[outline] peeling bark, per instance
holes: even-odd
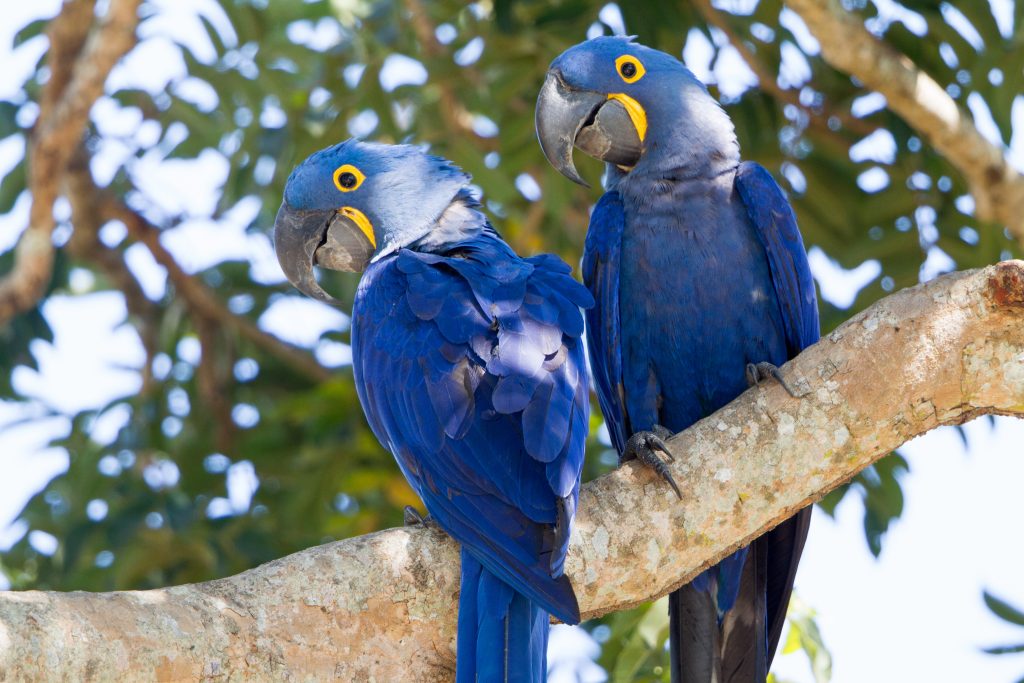
[[[783,373],[804,395],[794,400],[778,384],[761,385],[668,442],[676,458],[671,468],[685,495],[682,502],[647,470],[630,465],[584,486],[566,567],[587,618],[664,595],[719,559],[823,495],[909,439],[942,424],[959,424],[982,414],[1024,415],[1024,261],[1010,261],[979,270],[953,274],[886,298],[855,317],[783,367]],[[142,592],[88,593],[0,592],[0,680],[49,679],[84,680],[269,680],[450,681],[454,666],[454,634],[459,572],[456,544],[439,531],[418,528],[389,530],[312,548],[223,580]]]
[[[867,31],[861,17],[844,9],[838,0],[787,0],[786,4],[801,16],[821,46],[822,56],[832,66],[858,79],[867,87],[885,96],[889,107],[915,129],[964,176],[974,199],[978,218],[1003,224],[1024,246],[1024,176],[1010,164],[1002,148],[992,143],[979,132],[971,117],[937,82],[905,56]]]

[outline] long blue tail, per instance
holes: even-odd
[[[547,613],[503,582],[482,566],[473,556],[463,549],[461,555],[462,567],[457,636],[456,683],[543,683],[546,679],[546,656],[549,628],[549,618]]]

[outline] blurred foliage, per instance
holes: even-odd
[[[472,173],[503,233],[519,252],[553,251],[578,264],[589,210],[598,193],[569,183],[546,164],[533,137],[533,103],[547,65],[558,53],[589,35],[615,31],[618,19],[643,42],[674,54],[705,45],[712,61],[694,67],[723,77],[711,86],[734,119],[745,157],[766,164],[791,195],[806,242],[849,270],[874,259],[881,270],[846,309],[822,300],[824,332],[884,295],[943,269],[976,267],[1021,252],[1000,228],[975,221],[963,180],[921,137],[850,79],[825,65],[801,23],[776,0],[718,0],[711,27],[698,3],[659,1],[614,5],[588,0],[377,1],[361,0],[210,0],[185,31],[168,31],[173,4],[144,4],[140,50],[156,44],[180,57],[186,70],[166,83],[109,89],[96,111],[139,119],[135,132],[107,132],[97,113],[85,141],[96,180],[164,231],[200,218],[219,222],[244,200],[260,203],[249,234],[266,239],[289,169],[310,152],[356,134],[379,140],[425,142]],[[397,469],[366,428],[345,366],[324,382],[314,381],[237,331],[229,321],[210,329],[169,284],[148,318],[132,314],[124,321],[143,338],[154,338],[142,391],[73,416],[71,433],[53,444],[68,451],[71,467],[31,500],[21,515],[27,534],[2,555],[0,569],[15,587],[97,590],[150,587],[225,576],[306,546],[400,524],[402,505],[416,502]],[[927,70],[961,104],[990,119],[1005,145],[1012,138],[1011,109],[1024,85],[1024,2],[1015,2],[1013,27],[1001,29],[988,4],[906,0],[907,23],[879,15],[874,3],[847,1],[873,31]],[[616,680],[665,680],[663,610],[646,606],[589,624],[605,644],[602,663]],[[227,161],[227,173],[210,216],[170,213],[147,189],[143,163],[194,162],[212,155]],[[237,315],[255,324],[269,307],[298,295],[284,283],[259,280],[246,262],[223,260],[194,275]],[[876,555],[887,526],[903,509],[898,476],[908,465],[895,455],[875,465],[822,502],[828,513],[852,490],[864,501],[866,539]],[[35,367],[38,346],[51,339],[49,323],[37,308],[0,331],[0,400],[31,402],[10,380],[15,366]],[[94,260],[60,250],[50,294],[68,296],[118,289],[117,281]],[[48,76],[45,53],[18,95],[0,103],[0,138],[26,138],[35,118],[40,88]],[[25,190],[24,161],[0,182],[0,213],[10,213]],[[760,87],[737,69],[730,34],[755,56],[754,70],[770,79]],[[791,637],[810,653],[823,651],[812,620],[792,621]],[[615,457],[593,436],[586,479],[612,467]],[[125,254],[137,243],[113,230],[101,236],[129,273]],[[43,20],[18,32],[19,50],[45,42]],[[357,279],[328,273],[325,286],[350,301]],[[259,483],[250,500],[230,495],[226,481],[235,476]],[[96,438],[94,427],[100,420],[123,425],[112,439]],[[346,344],[347,328],[327,332],[318,344]],[[600,167],[580,155],[581,172],[596,182]],[[57,539],[54,552],[37,541],[40,531]],[[0,253],[0,272],[11,268],[13,254]],[[85,288],[71,281],[84,271],[92,276]],[[825,659],[814,659],[816,673],[828,671]],[[65,215],[57,235],[74,230]]]
[[[668,601],[666,597],[637,608],[609,615],[603,619],[589,622],[586,626],[602,645],[601,655],[597,662],[609,673],[609,683],[670,683],[670,665],[668,649],[669,626]],[[787,612],[787,623],[779,654],[783,656],[801,652],[807,657],[814,683],[828,683],[831,679],[831,657],[818,628],[815,611],[794,594]],[[767,683],[789,683],[772,674]]]
[[[813,678],[815,683],[827,683],[831,680],[832,664],[831,656],[823,641],[816,619],[816,613],[797,596],[793,596],[787,614],[788,633],[780,654],[784,655],[802,651],[807,654]]]
[[[670,664],[667,651],[669,631],[668,598],[665,597],[641,607],[609,615],[602,620],[602,624],[594,627],[592,633],[602,644],[602,653],[598,662],[608,672],[610,683],[651,682],[670,681]]]
[[[876,558],[882,551],[882,540],[891,523],[903,513],[903,494],[900,485],[900,477],[909,470],[909,465],[904,457],[897,453],[893,453],[865,469],[855,476],[847,486],[835,490],[826,495],[817,505],[830,516],[834,517],[836,507],[850,489],[855,490],[862,495],[864,506],[864,530],[869,549]]]
[[[1024,627],[1024,612],[1002,600],[985,591],[983,597],[986,604],[991,611],[1002,620],[1019,627]],[[1019,644],[999,646],[985,648],[985,652],[996,655],[1011,654],[1024,654],[1024,641]],[[1024,676],[1016,682],[1024,683]]]

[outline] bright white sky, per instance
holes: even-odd
[[[1021,541],[1024,423],[1002,418],[992,427],[984,420],[968,425],[968,451],[953,430],[938,430],[905,446],[912,473],[905,478],[906,511],[888,534],[880,560],[872,559],[863,540],[861,506],[851,499],[840,505],[836,522],[817,514],[797,580],[797,593],[819,612],[819,624],[834,658],[835,683],[929,680],[1014,681],[1024,673],[1024,657],[984,655],[980,647],[1024,640],[1024,634],[991,616],[981,601],[982,588],[1024,606],[1024,545]],[[137,390],[142,351],[133,330],[122,325],[124,304],[115,292],[51,298],[43,310],[57,333],[54,345],[38,342],[32,347],[42,370],[16,369],[14,380],[19,391],[38,400],[29,405],[0,403],[0,549],[8,547],[25,533],[25,525],[13,519],[30,496],[67,467],[67,452],[44,445],[69,429],[68,415],[84,408],[97,408]],[[267,283],[282,279],[266,237],[244,233],[259,208],[257,200],[244,200],[220,222],[205,220],[227,171],[225,158],[212,151],[197,161],[164,161],[157,153],[132,164],[131,172],[162,211],[185,211],[196,219],[164,235],[164,242],[192,272],[229,256],[251,260],[253,277]],[[144,39],[111,81],[153,89],[183,78],[184,65],[168,37],[205,49],[196,8],[221,25],[219,10],[209,0],[159,1],[160,16],[144,29]],[[342,314],[315,302],[290,296],[261,318],[263,328],[311,349],[332,366],[346,362],[346,350],[319,342],[320,333],[344,323]],[[30,19],[55,14],[59,0],[40,0],[34,3],[6,3],[0,13],[0,97],[12,96],[46,45],[38,38],[11,53],[10,36]],[[131,144],[151,144],[155,131],[108,100],[100,100],[92,115],[104,133],[125,135],[130,143],[104,145],[93,168],[105,178],[132,153]],[[755,82],[738,55],[730,47],[710,69],[711,45],[698,32],[691,32],[684,55],[688,65],[704,80],[716,80],[726,95],[737,95]],[[812,268],[824,297],[843,307],[850,304],[856,291],[879,275],[878,263],[867,262],[853,271],[842,271],[821,250],[811,249]],[[580,631],[559,626],[553,634],[551,652],[595,658],[599,645]],[[162,295],[165,275],[142,248],[132,248],[129,262],[151,297]],[[227,510],[244,511],[257,481],[242,461],[223,500]],[[28,207],[24,196],[10,215],[0,217],[0,250],[13,245],[24,226]],[[396,58],[386,77],[388,84],[423,81],[422,67],[412,59]],[[776,671],[791,680],[810,682],[810,671],[800,653],[778,658]],[[786,49],[782,76],[790,83],[802,83],[810,73],[796,49]],[[128,416],[114,409],[95,421],[93,437],[108,442]],[[884,162],[893,152],[885,134],[856,147],[855,156]],[[563,669],[552,681],[603,681],[603,672],[577,661],[573,675]],[[900,20],[919,30],[920,20],[889,0],[876,0],[887,21]],[[0,174],[7,172],[22,152],[20,142],[0,141]],[[329,43],[337,37],[322,27],[296,26],[295,34],[312,43]],[[970,104],[985,134],[997,136],[981,101]],[[793,14],[786,15],[805,50],[817,45]],[[372,132],[377,118],[363,114],[352,119],[353,133]],[[178,83],[198,100],[217,96],[194,82]],[[482,41],[459,53],[460,63],[474,61],[485,47]],[[621,14],[610,4],[600,18],[613,27],[621,27]],[[1010,146],[1015,162],[1024,159],[1024,136],[1015,136]],[[861,186],[889,182],[880,167],[881,174],[861,178]],[[527,176],[520,185],[526,196],[541,194]],[[941,251],[929,259],[928,276],[944,263]],[[54,541],[39,535],[32,541],[42,551]],[[81,291],[87,291],[90,279],[83,272],[76,277]],[[104,236],[114,243],[124,237],[112,226]],[[995,0],[1008,27],[1007,1]],[[717,5],[750,5],[749,0],[721,0]],[[201,255],[188,246],[201,240],[207,247]],[[864,110],[880,106],[864,97]]]

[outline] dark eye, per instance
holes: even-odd
[[[338,182],[340,186],[346,189],[351,189],[355,187],[358,181],[357,177],[352,172],[344,172],[338,175]]]
[[[627,61],[621,64],[620,69],[620,73],[623,78],[628,79],[632,78],[636,75],[637,71],[635,64],[631,62]]]

